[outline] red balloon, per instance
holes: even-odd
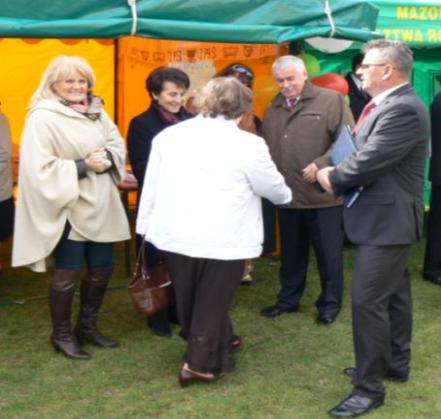
[[[316,77],[312,79],[312,83],[317,86],[334,90],[340,93],[345,96],[349,93],[349,87],[347,82],[344,77],[336,73],[327,73],[320,76]]]

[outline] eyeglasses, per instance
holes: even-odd
[[[366,64],[364,63],[359,66],[361,70],[363,70],[367,69],[371,67],[377,66],[381,67],[379,66],[384,66],[388,65],[388,63],[376,64],[375,63],[371,64]]]

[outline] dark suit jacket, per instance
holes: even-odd
[[[372,112],[364,123],[355,139],[358,151],[336,167],[330,178],[334,191],[338,194],[342,194],[357,186],[364,186],[364,190],[351,208],[345,208],[343,214],[345,229],[349,239],[353,244],[370,245],[387,245],[410,244],[421,238],[424,211],[423,200],[424,169],[427,155],[429,136],[429,117],[426,109],[414,92],[411,86],[407,84],[388,95]]]
[[[165,119],[159,110],[157,105],[154,101],[149,108],[144,112],[132,119],[129,126],[127,139],[128,145],[128,153],[134,176],[137,180],[138,184],[138,200],[141,194],[148,160],[150,154],[152,141],[155,136],[164,129],[173,124]],[[182,107],[177,116],[180,121],[193,117]]]
[[[358,87],[351,76],[351,73],[348,73],[345,78],[348,83],[349,91],[349,98],[350,108],[352,112],[355,121],[357,121],[362,111],[365,106],[371,99],[370,95],[362,90],[358,88]]]
[[[431,133],[431,162],[429,176],[430,181],[434,184],[441,186],[441,91],[435,97],[431,107],[431,126],[432,124]]]

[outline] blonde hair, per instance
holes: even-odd
[[[30,107],[35,106],[40,101],[44,99],[52,99],[57,97],[53,87],[55,83],[70,76],[72,73],[77,72],[87,79],[88,86],[88,90],[91,91],[95,84],[95,76],[91,67],[87,61],[81,57],[77,56],[72,56],[60,55],[52,60],[47,67],[43,74],[39,85],[30,100]]]
[[[253,98],[253,92],[234,77],[216,77],[208,82],[202,89],[201,95],[198,99],[198,106],[202,115],[206,116],[215,117],[221,115],[228,119],[235,119],[243,115],[251,109]]]

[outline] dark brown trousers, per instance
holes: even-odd
[[[185,359],[191,369],[201,372],[211,372],[216,374],[225,373],[231,370],[232,366],[228,353],[233,331],[228,312],[232,302],[235,290],[240,283],[244,269],[244,260],[233,260],[229,261],[188,257],[180,254],[164,252],[165,257],[175,290],[178,317],[182,328],[181,335],[188,343]]]

